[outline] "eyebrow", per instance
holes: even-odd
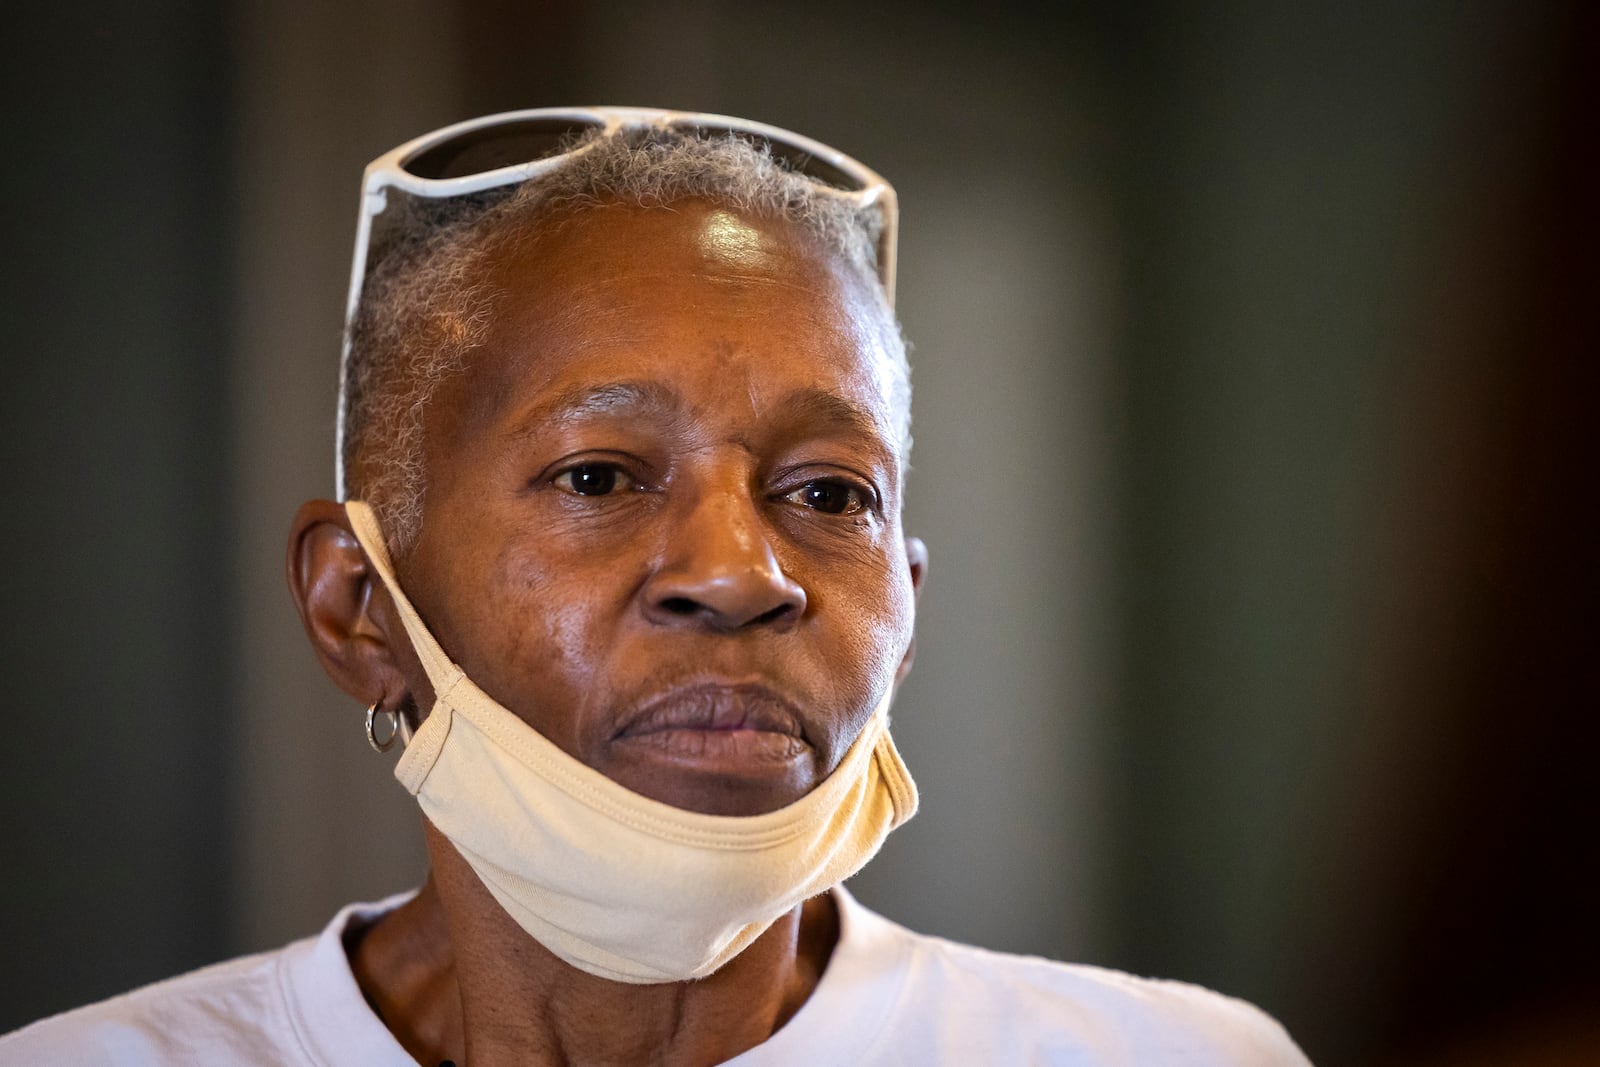
[[[687,416],[687,406],[678,392],[658,382],[619,381],[593,386],[577,386],[525,413],[510,431],[512,437],[520,438],[545,432],[552,426],[593,418],[639,418],[677,422]],[[838,394],[814,387],[791,390],[776,405],[785,421],[831,431],[844,431],[877,441],[888,441],[888,430],[869,410]]]
[[[780,408],[800,421],[840,428],[875,438],[886,436],[886,429],[869,411],[840,395],[815,388],[793,390],[782,398]]]
[[[544,431],[553,423],[558,424],[595,417],[663,417],[675,420],[685,414],[682,400],[674,390],[654,382],[618,381],[597,386],[581,386],[570,389],[525,414],[511,431],[512,435],[519,437]]]

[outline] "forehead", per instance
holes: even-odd
[[[834,394],[861,409],[896,446],[901,415],[894,410],[897,370],[893,325],[872,279],[808,231],[784,220],[760,220],[701,201],[649,207],[613,203],[588,207],[507,230],[490,246],[474,280],[495,296],[482,347],[472,355],[441,416],[460,433],[540,394],[564,392],[603,380],[661,379],[699,407],[720,406],[730,418],[761,392],[804,390]]]

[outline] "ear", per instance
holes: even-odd
[[[919,538],[907,536],[905,540],[906,555],[914,597],[919,599],[921,588],[925,578],[928,565],[928,552],[925,543]],[[894,684],[897,689],[910,671],[914,657],[916,641],[914,632],[912,638],[897,670]]]
[[[385,710],[399,710],[411,706],[411,695],[386,623],[392,626],[393,612],[383,612],[374,599],[387,601],[381,592],[374,598],[375,577],[351,528],[343,506],[330,500],[307,501],[297,512],[288,538],[287,580],[311,645],[328,676],[343,690],[364,706],[377,703]],[[396,633],[399,642],[406,642],[404,633]]]

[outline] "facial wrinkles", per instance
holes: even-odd
[[[706,217],[700,231],[698,242],[701,253],[714,266],[722,266],[742,272],[760,270],[771,258],[765,251],[761,234],[746,222],[726,211],[714,211]]]
[[[832,769],[893,677],[910,635],[910,599],[898,539],[898,432],[882,383],[887,355],[870,321],[878,313],[850,275],[777,227],[715,211],[644,212],[622,232],[598,217],[494,265],[494,281],[507,295],[480,356],[485,372],[461,377],[460,386],[502,392],[495,413],[442,433],[441,497],[450,519],[424,522],[423,537],[440,557],[463,563],[462,545],[482,541],[478,564],[443,567],[454,588],[477,591],[476,621],[460,620],[478,647],[455,652],[480,684],[564,749],[593,766],[605,765],[611,719],[678,685],[765,680],[815,717],[821,774]],[[763,630],[733,635],[653,624],[639,615],[637,592],[664,561],[690,500],[665,485],[660,496],[603,503],[563,498],[536,469],[588,447],[644,452],[666,474],[681,462],[680,492],[718,495],[699,520],[716,523],[724,552],[748,566],[781,569],[813,598],[806,626],[786,634]],[[778,501],[762,479],[792,462],[856,468],[884,493],[885,522],[869,534]]]
[[[568,389],[513,421],[505,435],[510,442],[537,441],[563,429],[580,428],[587,424],[648,424],[673,437],[683,437],[688,419],[682,398],[673,390],[654,382],[620,380],[595,384],[587,383]]]
[[[807,278],[809,272],[795,269],[799,257],[796,249],[776,240],[757,226],[729,211],[713,209],[699,222],[694,239],[691,272],[718,287],[717,305],[706,305],[707,310],[729,308],[764,314],[767,295],[774,290],[816,291],[814,281]],[[663,273],[669,277],[678,274],[683,268],[674,266]]]
[[[747,351],[748,340],[737,339],[741,324],[736,320],[720,328],[708,321],[704,340],[699,341],[714,368],[703,395],[717,397],[717,403],[685,409],[690,420],[711,433],[708,439],[725,440],[755,455],[776,435],[831,442],[859,456],[859,462],[847,464],[872,477],[889,508],[897,505],[901,431],[889,400],[887,358],[876,345],[875,336],[857,323],[855,295],[843,283],[837,296],[816,302],[799,321],[768,320],[761,324],[767,351]],[[775,383],[770,372],[773,360],[783,360],[817,338],[833,338],[829,346],[839,357],[833,371],[850,368],[833,379],[796,377]],[[742,402],[735,419],[727,402],[736,396]]]
[[[506,285],[505,271],[495,271],[494,287],[502,293],[489,344],[513,358],[490,359],[492,381],[458,382],[470,413],[470,424],[463,421],[450,429],[451,435],[490,423],[499,406],[523,382],[547,368],[591,352],[602,357],[624,357],[633,352],[648,352],[657,341],[625,283],[657,275],[668,285],[682,279],[682,267],[646,244],[642,256],[627,258],[620,269],[577,271],[578,276],[560,260],[543,269],[554,285],[529,288]],[[805,301],[809,321],[797,325],[812,336],[834,336],[867,358],[859,359],[860,391],[881,434],[900,460],[904,415],[896,410],[899,378],[869,282],[842,263],[829,262],[819,276],[815,269],[795,269],[809,258],[728,210],[711,210],[699,220],[692,247],[705,276],[733,297],[707,309],[741,316],[764,312],[764,304],[746,306],[744,296],[758,300],[760,291],[773,286],[814,291],[819,277],[831,292],[825,299]],[[713,340],[719,363],[734,372],[741,355],[724,335]],[[548,261],[538,239],[522,243],[516,255]],[[753,416],[759,403],[753,378],[744,374]]]

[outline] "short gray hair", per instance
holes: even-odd
[[[826,193],[812,180],[789,170],[764,147],[734,136],[701,137],[679,130],[651,129],[589,135],[567,165],[522,185],[442,201],[390,195],[383,242],[374,246],[375,266],[368,275],[349,329],[342,444],[350,495],[371,503],[395,552],[404,554],[420,534],[426,479],[423,436],[425,410],[441,384],[464,368],[468,353],[481,344],[502,294],[481,283],[483,262],[532,221],[616,201],[650,208],[696,198],[755,218],[787,220],[808,232],[869,279],[875,277],[880,218],[874,209]],[[894,315],[879,285],[874,285],[886,326],[885,345],[892,359],[891,402],[898,416],[902,457],[909,451],[909,366]]]

